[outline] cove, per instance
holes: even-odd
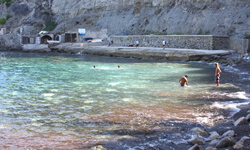
[[[0,131],[1,133],[0,142],[5,144],[9,148],[22,148],[26,147],[39,148],[87,148],[99,143],[114,141],[118,141],[122,139],[133,139],[139,136],[147,137],[145,136],[153,137],[154,133],[158,131],[168,130],[180,123],[201,123],[208,126],[213,125],[213,119],[220,114],[220,110],[213,104],[223,103],[240,102],[247,98],[244,95],[244,91],[233,85],[222,79],[221,87],[217,88],[214,82],[214,66],[205,64],[182,62],[172,62],[149,60],[141,60],[125,58],[119,58],[84,55],[57,54],[53,53],[43,54],[11,52],[1,52],[0,65]],[[186,74],[189,76],[189,81],[190,87],[180,87],[178,80]],[[171,140],[175,141],[178,139],[178,135],[173,134]],[[142,148],[149,142],[141,142]],[[127,144],[120,145],[125,149],[130,147],[126,147]],[[157,138],[156,143],[162,140]]]

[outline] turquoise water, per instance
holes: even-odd
[[[117,140],[125,136],[110,134],[115,130],[155,130],[161,129],[154,123],[166,120],[172,120],[189,121],[194,122],[203,120],[209,122],[206,117],[215,115],[216,111],[206,111],[206,116],[204,119],[204,112],[199,110],[207,110],[212,103],[219,100],[226,100],[221,93],[230,93],[238,90],[231,84],[222,84],[220,95],[214,83],[214,69],[212,65],[170,62],[135,60],[136,59],[114,58],[83,55],[49,54],[40,54],[10,53],[2,52],[0,60],[0,130],[1,133],[0,140],[6,147],[1,148],[21,148],[25,147],[42,148],[53,148],[63,147],[76,148],[79,143],[89,145],[102,141]],[[190,87],[181,88],[178,82],[181,76],[189,74],[189,79]],[[128,135],[126,138],[133,138]],[[120,69],[116,66],[121,65]]]

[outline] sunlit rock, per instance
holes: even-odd
[[[217,143],[216,148],[223,148],[227,147],[232,146],[236,143],[235,142],[234,138],[230,137],[225,137],[223,138]]]
[[[216,144],[220,141],[216,139],[214,140],[213,140],[208,144],[212,146],[218,145]]]
[[[235,134],[234,130],[230,130],[226,132],[221,136],[224,137],[233,137]]]
[[[192,139],[188,140],[189,143],[193,145],[197,144],[200,145],[204,145],[205,144],[204,140],[197,136],[194,136]]]
[[[235,149],[244,149],[244,143],[246,140],[250,140],[250,137],[245,136],[241,138],[233,147]]]
[[[92,148],[92,150],[106,150],[103,146],[99,145],[97,146]]]
[[[196,133],[201,136],[206,137],[208,136],[208,133],[203,129],[199,127],[196,127],[190,130],[195,133]]]
[[[195,145],[188,149],[189,150],[200,150],[199,146],[200,145],[196,144]]]
[[[217,148],[209,147],[208,147],[204,150],[217,150]]]
[[[249,123],[250,121],[250,114],[249,114],[246,116],[246,119]]]
[[[246,117],[242,117],[240,118],[234,122],[235,127],[236,126],[247,123],[247,121]]]
[[[215,139],[217,139],[221,136],[215,131],[211,132],[210,131],[210,136],[205,140],[207,141],[211,141]]]

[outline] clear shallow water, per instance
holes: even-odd
[[[220,113],[211,106],[214,102],[225,102],[234,101],[239,99],[238,94],[244,98],[244,92],[242,92],[236,87],[230,84],[222,83],[221,87],[217,88],[214,83],[214,70],[213,66],[198,64],[167,62],[158,62],[129,59],[79,55],[51,54],[45,54],[5,53],[1,51],[0,66],[0,133],[0,142],[3,143],[1,148],[21,148],[25,147],[40,148],[76,148],[94,145],[101,142],[116,141],[123,138],[129,139],[134,137],[127,131],[154,131],[163,130],[168,127],[159,125],[162,121],[174,120],[194,122],[210,123],[212,118]],[[189,79],[190,87],[181,88],[178,82],[180,77],[186,74],[189,74]],[[117,69],[119,64],[122,69]],[[92,67],[97,66],[96,70]]]

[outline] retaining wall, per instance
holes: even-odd
[[[250,40],[248,39],[231,39],[230,42],[230,49],[234,49],[237,50],[238,53],[250,53]]]
[[[164,39],[167,43],[166,47],[171,48],[177,48],[198,49],[214,50],[223,49],[229,49],[229,44],[230,40],[228,36],[223,36],[203,35],[133,35],[129,36],[113,36],[110,38],[114,43],[115,45],[124,46],[134,46],[137,39],[140,43],[140,46],[145,47],[162,47],[162,42]]]

